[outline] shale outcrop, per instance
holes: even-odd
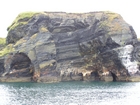
[[[98,11],[100,12],[80,13],[75,13],[53,12],[40,12],[36,13],[32,12],[23,13],[19,14],[12,24],[7,28],[8,34],[6,38],[6,45],[1,49],[0,54],[1,58],[0,59],[0,81],[3,82],[28,82],[32,81],[39,82],[48,82],[71,81],[140,81],[140,72],[139,68],[140,56],[140,43],[138,40],[134,30],[132,26],[125,22],[119,14],[111,12],[105,11]]]

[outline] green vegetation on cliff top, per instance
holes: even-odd
[[[31,18],[32,17],[36,14],[39,14],[36,12],[22,12],[24,13],[20,13],[13,22],[7,29],[7,31],[9,31],[15,28],[20,25],[24,25],[28,23],[28,22]]]
[[[10,44],[8,45],[2,49],[0,49],[0,57],[2,57],[8,54],[9,53],[14,51],[13,44]]]
[[[0,46],[7,44],[6,43],[6,38],[0,38]]]
[[[6,46],[6,38],[0,38],[0,57],[2,57],[7,54],[13,51],[14,51],[13,45],[11,44],[10,44]]]

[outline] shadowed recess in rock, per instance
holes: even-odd
[[[31,61],[28,56],[24,53],[23,52],[20,52],[16,53],[15,54],[13,53],[9,54],[5,60],[5,66],[4,64],[5,69],[5,73],[2,75],[12,76],[12,77],[14,76],[19,77],[19,76],[21,77],[32,76],[33,70],[31,66],[32,66]]]

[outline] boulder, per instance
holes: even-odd
[[[140,76],[139,65],[140,58],[139,53],[140,49],[139,46],[139,42],[132,26],[125,22],[119,14],[111,12],[105,11],[98,11],[100,12],[80,13],[51,12],[44,12],[32,13],[34,12],[21,13],[15,20],[8,28],[8,34],[6,40],[7,46],[12,46],[10,52],[8,49],[8,54],[2,53],[0,56],[4,58],[4,71],[0,78],[1,82],[3,77],[6,82],[6,78],[13,78],[17,81],[15,78],[22,78],[23,81],[26,80],[40,82],[48,82],[71,81],[134,81],[140,81],[139,76]],[[24,78],[31,78],[29,79],[23,79]]]

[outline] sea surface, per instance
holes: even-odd
[[[50,83],[0,83],[0,105],[140,105],[140,82],[84,82],[80,81],[82,82],[70,82]]]

